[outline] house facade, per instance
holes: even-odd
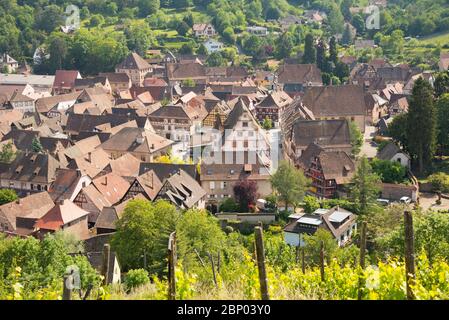
[[[138,86],[142,86],[146,75],[152,72],[153,68],[141,57],[137,53],[133,52],[127,56],[123,62],[116,66],[115,73],[123,73],[127,74],[131,81],[133,85]]]
[[[304,247],[306,244],[304,235],[312,235],[316,233],[320,227],[331,233],[334,239],[341,247],[350,242],[357,229],[356,215],[342,208],[336,207],[331,209],[319,209],[311,214],[306,214],[297,219],[295,219],[284,228],[284,239],[287,244],[297,247]]]

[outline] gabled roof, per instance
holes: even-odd
[[[17,149],[24,151],[32,151],[33,147],[32,146],[34,139],[38,139],[44,151],[51,153],[58,151],[58,147],[63,149],[72,145],[68,139],[63,139],[48,137],[42,137],[39,131],[23,130],[18,129],[16,130],[12,130],[0,140],[5,141],[11,140]]]
[[[74,104],[81,93],[82,92],[75,92],[71,93],[41,98],[36,100],[36,111],[40,113],[45,113],[49,112],[49,111],[60,103],[73,102]]]
[[[206,194],[206,191],[201,187],[199,183],[195,180],[188,174],[181,169],[177,174],[175,174],[170,177],[165,181],[164,186],[158,196],[169,200],[178,207],[185,209],[189,209],[196,205]]]
[[[127,69],[140,70],[151,69],[151,66],[141,57],[137,54],[137,53],[133,52],[127,56],[123,62],[118,65],[117,65],[116,69]]]
[[[101,176],[92,181],[95,186],[107,199],[111,204],[115,204],[119,202],[123,197],[128,190],[130,185],[125,179],[113,173],[110,173],[103,176]]]
[[[193,179],[198,180],[199,176],[196,165],[184,164],[176,164],[154,163],[141,163],[140,168],[140,173],[141,175],[145,173],[150,171],[154,171],[157,175],[160,180],[164,182],[168,178],[173,175],[182,170],[190,175]]]
[[[190,121],[191,120],[189,115],[186,111],[184,107],[181,105],[167,105],[169,106],[164,106],[156,110],[149,115],[150,119],[153,117],[164,118],[164,119],[169,118],[185,119]]]
[[[360,115],[366,115],[366,105],[363,87],[355,85],[343,85],[339,86],[334,86],[312,87],[308,87],[302,99],[305,106],[307,106],[313,113],[315,117],[338,116],[338,117]]]
[[[129,153],[127,153],[119,158],[112,160],[109,165],[111,169],[112,173],[113,173],[122,177],[138,177],[139,173],[141,161]]]
[[[70,201],[65,200],[57,204],[51,209],[41,218],[35,223],[34,228],[55,231],[60,230],[63,226],[89,215],[89,212],[82,209]]]
[[[322,83],[322,77],[321,72],[315,64],[283,64],[278,71],[278,82],[284,84],[308,84],[309,82],[316,83]]]
[[[118,220],[122,218],[125,209],[129,202],[135,199],[147,199],[139,194],[134,198],[123,202],[115,206],[111,207],[104,207],[97,220],[95,226],[96,229],[106,229],[115,230],[117,226],[115,225]]]
[[[405,153],[394,143],[389,143],[378,153],[377,158],[381,159],[382,160],[386,160],[391,161],[396,154],[401,153],[409,157],[406,153]]]
[[[119,125],[123,124],[132,120],[136,120],[139,128],[144,128],[147,122],[147,118],[145,117],[120,115],[112,114],[99,115],[77,114],[69,114],[66,127],[64,132],[77,134],[83,131],[98,132],[97,126],[106,124],[110,124],[110,127],[115,127]]]
[[[19,217],[33,219],[38,219],[45,215],[54,205],[54,203],[48,192],[40,192],[42,193],[37,193],[18,200],[17,201],[6,204],[0,206],[0,217],[2,216],[7,219],[7,220],[14,230],[16,229],[16,218]]]
[[[168,147],[173,144],[173,141],[169,140],[154,133],[148,130],[140,128],[123,128],[100,146],[103,150],[109,150],[125,152],[137,152],[149,154]]]
[[[256,126],[256,127],[260,127],[258,122],[254,117],[254,116],[247,106],[241,98],[240,97],[232,110],[229,114],[224,124],[224,128],[227,129],[234,129],[238,121],[243,114],[246,113],[249,115],[250,121],[251,119]]]
[[[296,146],[309,146],[312,142],[324,147],[333,146],[351,146],[351,142],[349,126],[347,120],[299,120],[294,123],[293,128],[293,140]]]
[[[356,168],[354,162],[346,152],[342,151],[328,151],[314,143],[311,143],[298,160],[299,165],[305,169],[309,169],[313,160],[318,157],[325,179],[328,180],[336,180],[336,184],[344,184],[349,182],[355,173]]]
[[[178,80],[191,79],[195,80],[196,79],[207,79],[206,72],[206,68],[202,65],[198,63],[178,63],[176,64],[168,64],[166,72],[167,72],[167,78],[171,81]]]
[[[57,70],[55,76],[54,82],[53,84],[53,88],[64,88],[71,89],[75,87],[75,80],[81,78],[79,71],[75,70]]]
[[[100,73],[99,76],[107,78],[111,84],[121,83],[128,84],[130,83],[130,79],[128,75],[125,73]]]
[[[151,200],[152,202],[156,198],[163,185],[163,184],[156,174],[153,170],[144,173],[140,175],[136,178],[136,180],[145,192],[145,196]],[[131,183],[131,189],[132,187],[133,183],[132,185]]]
[[[14,160],[10,164],[2,163],[0,165],[0,176],[2,179],[19,181],[24,182],[30,182],[36,184],[49,184],[55,179],[56,171],[62,165],[52,156],[47,154],[29,153],[18,151]]]

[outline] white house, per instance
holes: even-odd
[[[341,208],[337,207],[330,209],[318,209],[312,214],[306,214],[299,217],[292,215],[294,218],[284,229],[284,239],[286,243],[292,246],[304,247],[306,244],[304,238],[305,235],[313,235],[319,228],[323,228],[331,233],[337,242],[339,246],[344,246],[347,242],[351,240],[352,236],[356,231],[357,227],[356,218],[355,214]]]
[[[384,160],[396,162],[399,162],[403,167],[410,168],[411,166],[411,159],[409,155],[403,151],[394,143],[390,143],[387,145],[378,153],[377,158]]]
[[[204,36],[211,37],[215,36],[217,33],[213,25],[211,24],[194,24],[193,27],[193,31],[196,37]]]
[[[246,31],[253,35],[262,36],[267,36],[268,34],[268,29],[265,27],[255,26],[254,26],[247,27]]]
[[[208,40],[204,42],[204,46],[205,46],[209,54],[215,52],[221,51],[224,47],[224,45],[222,42],[212,39],[208,39]]]
[[[0,56],[0,68],[2,69],[6,68],[7,73],[11,73],[15,72],[18,68],[19,66],[17,61],[7,54],[5,53],[1,55]]]

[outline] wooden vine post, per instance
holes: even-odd
[[[168,245],[168,299],[171,300],[176,300],[176,280],[175,276],[176,258],[176,232],[174,232],[170,235]]]
[[[302,248],[301,251],[301,260],[302,268],[302,272],[304,275],[306,270],[305,261],[305,248]]]
[[[320,252],[320,267],[321,281],[324,282],[325,280],[325,258],[324,245],[324,241],[321,241]]]
[[[215,266],[214,260],[212,255],[209,252],[208,254],[211,264],[212,271],[214,283],[217,288],[218,288],[218,284],[216,275]]]
[[[105,244],[103,248],[103,253],[102,270],[102,274],[104,278],[103,283],[105,286],[109,284],[109,268],[110,262],[109,264],[110,258],[110,246],[109,244]]]
[[[258,270],[260,286],[262,300],[269,300],[267,277],[265,262],[264,246],[263,239],[263,228],[259,226],[255,228],[255,237],[256,255]]]
[[[72,285],[73,279],[72,275],[66,274],[63,278],[63,291],[62,300],[71,300],[72,296]]]
[[[365,265],[366,245],[366,240],[367,224],[368,223],[364,222],[362,224],[360,238],[360,266],[363,272],[364,268],[365,270]],[[363,291],[362,286],[363,288],[363,281],[364,283],[362,276],[360,276],[359,281],[358,300],[362,300],[363,295]]]
[[[414,300],[415,298],[412,288],[413,283],[414,285],[416,275],[415,274],[415,267],[414,238],[413,221],[413,217],[411,212],[406,211],[404,214],[405,248],[405,256],[406,278],[406,282],[407,300]]]

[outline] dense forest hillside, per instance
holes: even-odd
[[[180,1],[158,0],[82,0],[72,1],[50,0],[31,1],[19,0],[5,0],[0,2],[0,52],[6,52],[21,62],[26,61],[31,65],[37,48],[42,48],[41,53],[49,59],[34,69],[36,73],[52,73],[59,68],[75,68],[84,73],[91,74],[111,70],[131,49],[143,55],[148,48],[155,47],[185,53],[204,53],[203,43],[193,36],[191,29],[194,23],[212,22],[227,48],[219,58],[215,56],[211,63],[219,65],[228,62],[258,64],[270,58],[281,59],[293,56],[303,51],[305,35],[311,32],[318,37],[345,34],[345,23],[351,23],[357,31],[357,37],[372,39],[392,58],[402,50],[402,38],[425,36],[449,32],[449,6],[444,0],[388,1],[388,7],[380,9],[380,30],[366,30],[365,23],[368,14],[350,9],[368,5],[368,0],[317,0],[313,1],[295,0],[242,0],[238,1],[222,0],[184,0]],[[305,10],[319,10],[327,14],[326,25],[310,24],[292,25],[286,31],[275,21],[291,15],[301,18]],[[62,33],[60,27],[74,22],[76,12],[68,5],[76,5],[79,9],[81,29],[69,35]],[[266,27],[271,35],[262,39],[251,36],[245,29],[251,25]],[[417,58],[414,64],[426,63],[432,65],[432,60]],[[243,53],[250,57],[249,62],[236,56]],[[416,58],[413,53],[404,56]],[[380,55],[379,51],[370,55]]]

